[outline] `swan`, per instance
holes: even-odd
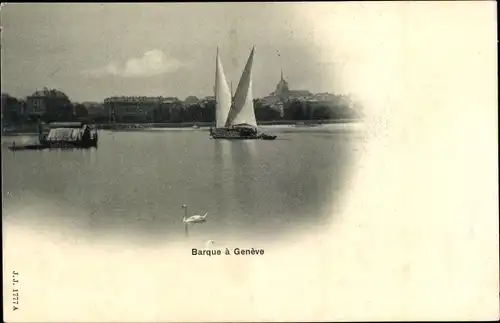
[[[208,213],[206,213],[202,216],[203,215],[193,215],[189,217],[187,217],[187,205],[183,204],[182,207],[185,211],[185,213],[183,217],[183,222],[186,223],[201,223],[206,221],[206,216],[207,218]]]
[[[209,250],[211,246],[212,245],[216,242],[213,240],[208,240],[205,244],[205,250]]]

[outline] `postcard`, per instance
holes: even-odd
[[[498,123],[496,3],[491,1],[471,2],[137,3],[3,4],[1,10],[2,46],[2,198],[3,305],[5,322],[193,322],[489,320],[499,319]]]

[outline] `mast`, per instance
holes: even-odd
[[[216,68],[215,79],[213,90],[214,92],[214,96],[217,103],[217,87],[219,75],[218,63],[219,55],[219,49],[217,45],[216,52],[215,64]]]

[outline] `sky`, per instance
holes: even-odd
[[[73,100],[100,100],[113,95],[177,96],[182,99],[190,95],[201,96],[213,95],[216,49],[218,45],[228,81],[233,83],[234,90],[253,45],[256,49],[253,70],[253,84],[255,96],[260,97],[272,92],[279,80],[281,67],[292,89],[305,89],[314,92],[339,92],[329,81],[334,72],[334,56],[326,63],[320,54],[322,48],[314,37],[314,24],[309,23],[312,17],[305,12],[304,7],[315,8],[304,4],[240,3],[213,3],[103,4],[6,4],[2,10],[2,91],[22,98],[45,86],[62,90]],[[327,11],[334,12],[336,6],[326,6]]]
[[[492,32],[494,2],[379,2],[229,3],[147,3],[4,4],[1,13],[2,37],[2,91],[22,98],[44,87],[60,89],[74,101],[93,101],[116,95],[175,96],[183,100],[190,95],[201,97],[212,95],[215,79],[215,55],[218,46],[228,83],[232,81],[234,91],[251,49],[255,45],[253,71],[253,92],[255,97],[263,97],[274,91],[282,69],[291,89],[354,95],[363,105],[380,110],[390,106],[405,105],[404,101],[436,93],[455,93],[454,87],[465,73],[478,74],[496,45],[487,40]]]

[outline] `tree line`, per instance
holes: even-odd
[[[278,121],[282,120],[291,121],[323,120],[340,119],[354,119],[362,117],[362,112],[360,108],[354,109],[350,108],[347,104],[343,104],[327,102],[308,102],[297,100],[288,101],[283,104],[283,111],[261,103],[259,100],[254,100],[254,110],[257,121]],[[178,105],[171,108],[160,106],[152,111],[148,117],[144,119],[133,116],[126,118],[119,118],[114,121],[122,123],[133,122],[139,123],[142,121],[161,123],[207,123],[215,121],[215,102],[209,102],[204,104],[197,103],[188,105]],[[110,117],[104,122],[110,122]]]
[[[305,101],[296,99],[283,102],[282,109],[274,108],[257,99],[253,101],[257,121],[298,121],[317,120],[350,119],[362,118],[363,114],[360,107],[350,108],[346,102],[323,102]],[[45,102],[45,112],[40,115],[26,115],[15,111],[26,111],[26,101],[18,100],[9,96],[2,96],[2,118],[5,124],[19,124],[34,123],[41,119],[46,122],[87,120],[99,123],[108,123],[112,121],[110,114],[103,109],[102,113],[90,116],[86,108],[83,104],[71,102],[67,99],[50,99]],[[207,123],[215,121],[215,100],[204,103],[197,103],[185,104],[180,101],[172,106],[161,104],[149,111],[145,117],[132,116],[124,120],[114,120],[125,123],[130,122],[139,123],[143,122],[172,123]]]

